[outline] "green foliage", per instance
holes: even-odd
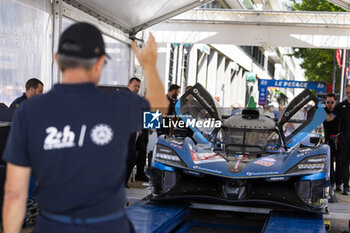
[[[330,49],[321,49],[303,48],[299,48],[299,51],[294,53],[295,56],[303,59],[301,66],[305,71],[305,75],[308,81],[317,81],[328,82],[332,83],[333,73],[334,50]]]
[[[304,59],[301,67],[305,69],[305,76],[308,81],[320,81],[332,83],[333,75],[334,49],[320,49],[304,48],[300,48],[296,49],[295,56]],[[340,12],[344,12],[345,10],[326,0],[303,0],[301,4],[295,3],[291,8],[296,11],[319,11]],[[339,71],[337,71],[337,77],[339,77]]]
[[[294,11],[319,11],[338,12],[342,12],[346,11],[342,8],[326,0],[303,0],[302,4],[294,3],[292,7]]]

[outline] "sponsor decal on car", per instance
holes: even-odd
[[[290,110],[285,112],[284,116],[287,117],[302,105],[305,104],[304,102],[308,101],[310,97],[310,95],[308,95],[304,97]]]
[[[297,157],[302,157],[303,156],[310,155],[310,152],[314,150],[313,149],[307,148],[306,149],[298,150],[301,152],[297,154]]]
[[[268,181],[280,181],[287,180],[290,178],[288,177],[272,177],[270,178],[265,179]]]
[[[183,145],[183,141],[180,141],[171,139],[167,139],[168,142],[173,143],[179,145]]]
[[[195,151],[191,150],[191,155],[192,161],[196,164],[200,164],[214,162],[221,162],[226,160],[222,158],[222,157],[217,154],[212,152],[200,153],[196,153]]]
[[[310,152],[303,152],[298,154],[297,153],[297,157],[301,157],[306,155],[310,155]]]
[[[277,162],[277,160],[272,158],[263,158],[258,160],[252,163],[260,165],[267,167],[269,167],[273,165]]]
[[[175,147],[177,149],[183,149],[181,148],[183,147],[176,144],[173,143],[169,144],[173,147]]]
[[[256,176],[260,175],[258,176],[265,175],[273,175],[278,174],[278,172],[274,172],[270,171],[272,172],[248,172],[246,173],[248,177],[249,176]]]
[[[199,170],[210,172],[215,173],[220,173],[221,175],[222,171],[205,168],[197,166],[199,165],[194,165],[193,168]]]
[[[254,164],[263,165],[261,166],[269,167],[273,165],[274,165],[274,163],[263,161],[257,160],[259,161],[255,161]]]
[[[213,112],[215,112],[215,111],[212,105],[208,103],[206,99],[202,96],[198,89],[194,88],[193,91],[194,94],[196,94],[196,98],[197,97],[202,100],[205,105]]]
[[[278,161],[277,160],[273,158],[263,158],[259,160],[261,161],[265,161],[274,163]]]

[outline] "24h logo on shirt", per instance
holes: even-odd
[[[47,135],[44,140],[43,150],[50,150],[67,148],[71,148],[76,146],[83,147],[84,143],[87,127],[84,123],[80,128],[80,133],[76,134],[76,133],[71,130],[71,126],[69,125],[64,126],[62,131],[53,126],[48,127],[46,130]],[[112,141],[113,137],[113,131],[111,127],[106,124],[101,123],[96,125],[91,129],[90,134],[91,141],[98,146],[102,146],[106,145]],[[77,143],[75,142],[76,136],[78,135]]]
[[[74,147],[75,145],[74,141],[75,139],[75,134],[71,129],[70,125],[66,125],[63,129],[63,131],[59,131],[57,128],[52,126],[47,128],[46,131],[47,135],[44,141],[44,145],[43,146],[44,150],[60,149]]]
[[[160,129],[161,123],[161,114],[158,109],[156,112],[144,112],[143,119],[143,128],[146,129]]]

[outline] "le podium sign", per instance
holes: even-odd
[[[259,105],[266,105],[267,103],[267,88],[269,87],[290,88],[299,88],[317,90],[315,91],[319,94],[326,94],[326,84],[323,82],[300,81],[279,80],[270,79],[259,79]]]

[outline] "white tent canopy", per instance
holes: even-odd
[[[113,1],[109,0],[65,0],[65,2],[97,18],[119,28],[125,32],[134,34],[143,29],[151,26],[184,12],[192,9],[196,7],[212,1],[213,0],[134,0]]]
[[[316,48],[350,48],[350,13],[344,12],[315,12],[267,11],[235,10],[224,10],[199,9],[188,11],[162,23],[152,26],[149,30],[153,32],[156,37],[157,42],[197,43],[210,44],[228,44],[243,45],[266,46],[299,47]]]
[[[64,1],[88,14],[117,28],[132,37],[138,32],[148,28],[156,35],[157,42],[203,43],[212,44],[230,44],[241,45],[274,46],[324,48],[350,48],[350,14],[345,12],[303,12],[277,11],[207,10],[190,10],[213,0],[146,0],[64,0]],[[343,7],[349,6],[350,0],[329,0]]]

